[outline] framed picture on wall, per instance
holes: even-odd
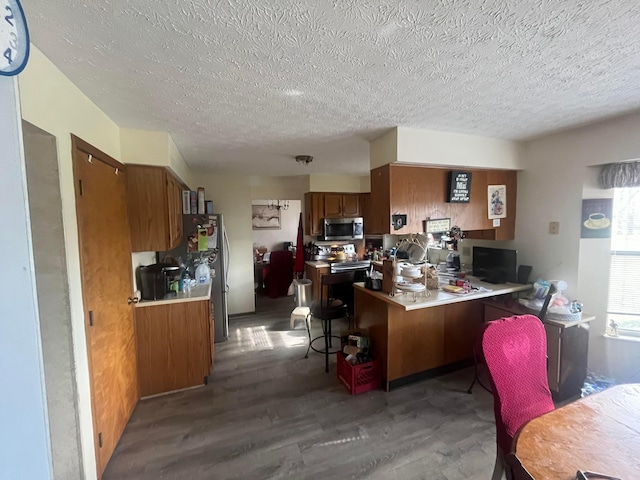
[[[266,205],[252,205],[252,226],[253,230],[276,230],[281,229],[281,218],[280,209],[271,209]]]
[[[506,185],[488,185],[488,219],[497,219],[506,218],[507,212]]]
[[[581,238],[607,238],[611,237],[611,221],[612,215],[613,199],[609,198],[603,198],[599,199],[583,199],[581,223]]]

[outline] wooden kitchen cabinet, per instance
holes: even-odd
[[[127,165],[127,197],[132,251],[164,251],[173,249],[181,243],[183,237],[182,226],[182,184],[171,172],[162,167],[135,165]]]
[[[138,376],[141,396],[148,396],[205,384],[212,366],[212,322],[210,300],[201,301],[178,302],[152,306],[139,306],[135,309],[136,339],[138,358]]]
[[[324,267],[316,267],[305,263],[305,278],[312,281],[312,285],[313,301],[320,299],[321,287],[321,280],[322,276],[330,273],[330,268],[328,265]]]
[[[360,199],[360,194],[334,193],[324,193],[324,217],[329,218],[352,217],[357,217],[361,216]]]
[[[424,221],[428,218],[451,218],[451,225],[457,225],[464,231],[468,238],[496,240],[509,240],[515,237],[516,196],[517,190],[517,172],[508,170],[484,170],[462,169],[471,172],[470,203],[451,203],[447,201],[449,172],[453,169],[403,165],[385,165],[371,171],[370,221],[365,226],[367,233],[383,234],[388,233],[404,234],[424,231]],[[488,185],[506,185],[507,195],[507,217],[500,220],[500,227],[493,227],[493,220],[488,219],[488,210],[487,189]],[[407,214],[407,225],[398,231],[391,228],[391,216],[395,213]]]
[[[322,234],[322,220],[325,216],[324,211],[324,193],[318,192],[307,192],[304,197],[305,199],[305,207],[306,221],[304,227],[304,234],[312,236],[317,236]]]

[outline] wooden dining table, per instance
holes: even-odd
[[[514,440],[514,450],[521,463],[536,480],[575,480],[577,470],[597,472],[626,480],[640,479],[640,384],[627,384],[612,387],[606,390],[581,399],[536,418],[527,423],[521,430]]]

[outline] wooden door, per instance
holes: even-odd
[[[98,478],[102,474],[109,460],[139,398],[132,305],[128,305],[128,297],[133,293],[130,238],[127,214],[126,183],[124,167],[115,160],[76,137],[72,137],[74,173],[85,325],[89,366],[94,434]]]
[[[343,194],[324,193],[324,216],[327,218],[331,218],[342,217],[342,200]]]
[[[342,200],[342,209],[344,217],[358,217],[361,215],[360,206],[360,194],[344,194]]]

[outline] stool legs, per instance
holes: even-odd
[[[325,370],[327,374],[329,371],[329,349],[331,344],[330,327],[330,321],[324,320],[323,321],[324,324],[323,327],[325,339],[325,361],[326,365]]]

